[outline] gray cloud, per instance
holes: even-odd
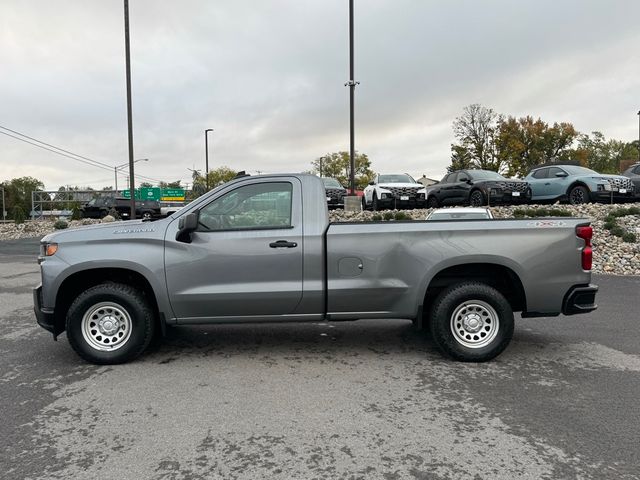
[[[361,83],[356,92],[357,148],[371,157],[375,170],[440,176],[448,162],[452,120],[466,104],[479,102],[506,114],[542,116],[547,121],[572,121],[581,131],[601,130],[608,136],[629,140],[636,138],[640,68],[633,53],[640,40],[636,19],[640,16],[640,3],[632,1],[462,1],[444,2],[356,0],[356,76]],[[189,178],[187,168],[203,166],[203,129],[213,127],[212,166],[223,164],[240,169],[270,171],[299,171],[309,168],[309,161],[326,152],[348,149],[348,90],[343,86],[348,74],[346,0],[315,1],[223,2],[192,1],[162,2],[131,0],[135,155],[152,159],[137,166],[141,174],[163,179]],[[0,3],[0,123],[112,165],[127,162],[122,10],[122,1],[14,1]],[[88,182],[111,186],[110,172],[89,168],[0,135],[0,179],[27,174],[44,179],[48,187]]]

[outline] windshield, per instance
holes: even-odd
[[[595,171],[584,167],[578,166],[566,166],[564,165],[561,167],[569,173],[575,175],[600,175]]]
[[[486,219],[490,218],[487,213],[475,212],[463,212],[451,213],[444,212],[440,213],[434,213],[428,217],[429,220],[459,220],[482,219]]]
[[[342,186],[336,179],[332,178],[322,178],[325,187],[343,188],[342,187]]]
[[[506,180],[506,178],[497,172],[484,170],[475,170],[471,171],[468,171],[468,173],[473,180]]]
[[[379,184],[386,183],[417,183],[412,177],[406,174],[394,174],[390,175],[380,175],[378,181]]]

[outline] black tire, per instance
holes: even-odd
[[[102,219],[110,214],[108,210],[100,210],[98,219],[99,218]]]
[[[470,206],[475,207],[480,207],[484,205],[485,205],[485,197],[481,190],[473,190],[470,195],[469,200],[469,202]]]
[[[570,189],[568,196],[569,202],[571,205],[575,205],[589,203],[589,191],[584,187],[579,185]]]
[[[441,292],[434,302],[431,310],[430,329],[433,340],[443,353],[456,360],[468,362],[483,362],[493,359],[505,350],[513,336],[514,320],[512,309],[505,297],[493,287],[479,282],[465,282],[450,286]]]
[[[437,199],[434,195],[432,195],[428,197],[427,202],[427,208],[432,208],[430,209],[437,208],[438,208],[439,204],[438,200]]]
[[[362,210],[365,211],[368,209],[365,197],[363,194],[362,198],[361,203],[362,201]]]
[[[379,211],[380,209],[379,201],[378,200],[377,195],[374,191],[372,199],[372,210],[375,211]]]
[[[90,288],[83,292],[76,298],[67,312],[66,329],[69,342],[78,355],[90,363],[99,364],[119,364],[133,360],[143,353],[153,338],[156,325],[154,312],[143,294],[138,290],[128,285],[115,283],[104,283]],[[108,322],[107,327],[116,329],[115,334],[103,334],[93,320],[99,321],[100,316]],[[118,328],[113,322],[113,318],[122,320]],[[101,349],[94,346],[90,342],[102,345]],[[94,309],[96,314],[88,316]],[[103,344],[99,342],[109,342],[113,344]]]
[[[143,211],[141,214],[141,219],[150,220],[153,218],[153,212],[151,211]]]

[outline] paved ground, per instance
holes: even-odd
[[[0,413],[0,478],[149,479],[289,479],[293,478],[474,479],[552,478],[621,479],[640,478],[640,318],[637,305],[640,277],[594,277],[601,287],[598,312],[583,317],[519,320],[512,346],[494,362],[477,366],[444,361],[427,338],[413,331],[407,322],[364,321],[340,324],[229,326],[178,329],[170,339],[135,363],[116,367],[98,367],[85,364],[71,351],[64,335],[56,342],[33,322],[30,288],[39,279],[33,254],[38,242],[0,242]]]

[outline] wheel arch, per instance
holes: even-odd
[[[66,315],[74,299],[82,292],[94,286],[104,283],[120,283],[129,285],[143,292],[154,312],[158,323],[164,334],[166,327],[165,316],[158,303],[158,297],[151,283],[145,275],[133,269],[120,267],[96,267],[75,271],[62,280],[57,290],[54,310],[55,314],[56,329],[61,332],[65,330]]]
[[[526,293],[520,276],[512,267],[487,259],[486,261],[467,263],[458,263],[451,265],[443,266],[427,281],[422,298],[422,311],[428,314],[432,302],[442,290],[453,284],[469,281],[479,281],[495,288],[504,295],[514,311],[526,311]]]
[[[587,189],[588,192],[591,192],[592,190],[588,185],[587,183],[582,180],[574,180],[568,187],[565,192],[568,197],[570,191],[574,188],[578,186],[581,186]]]

